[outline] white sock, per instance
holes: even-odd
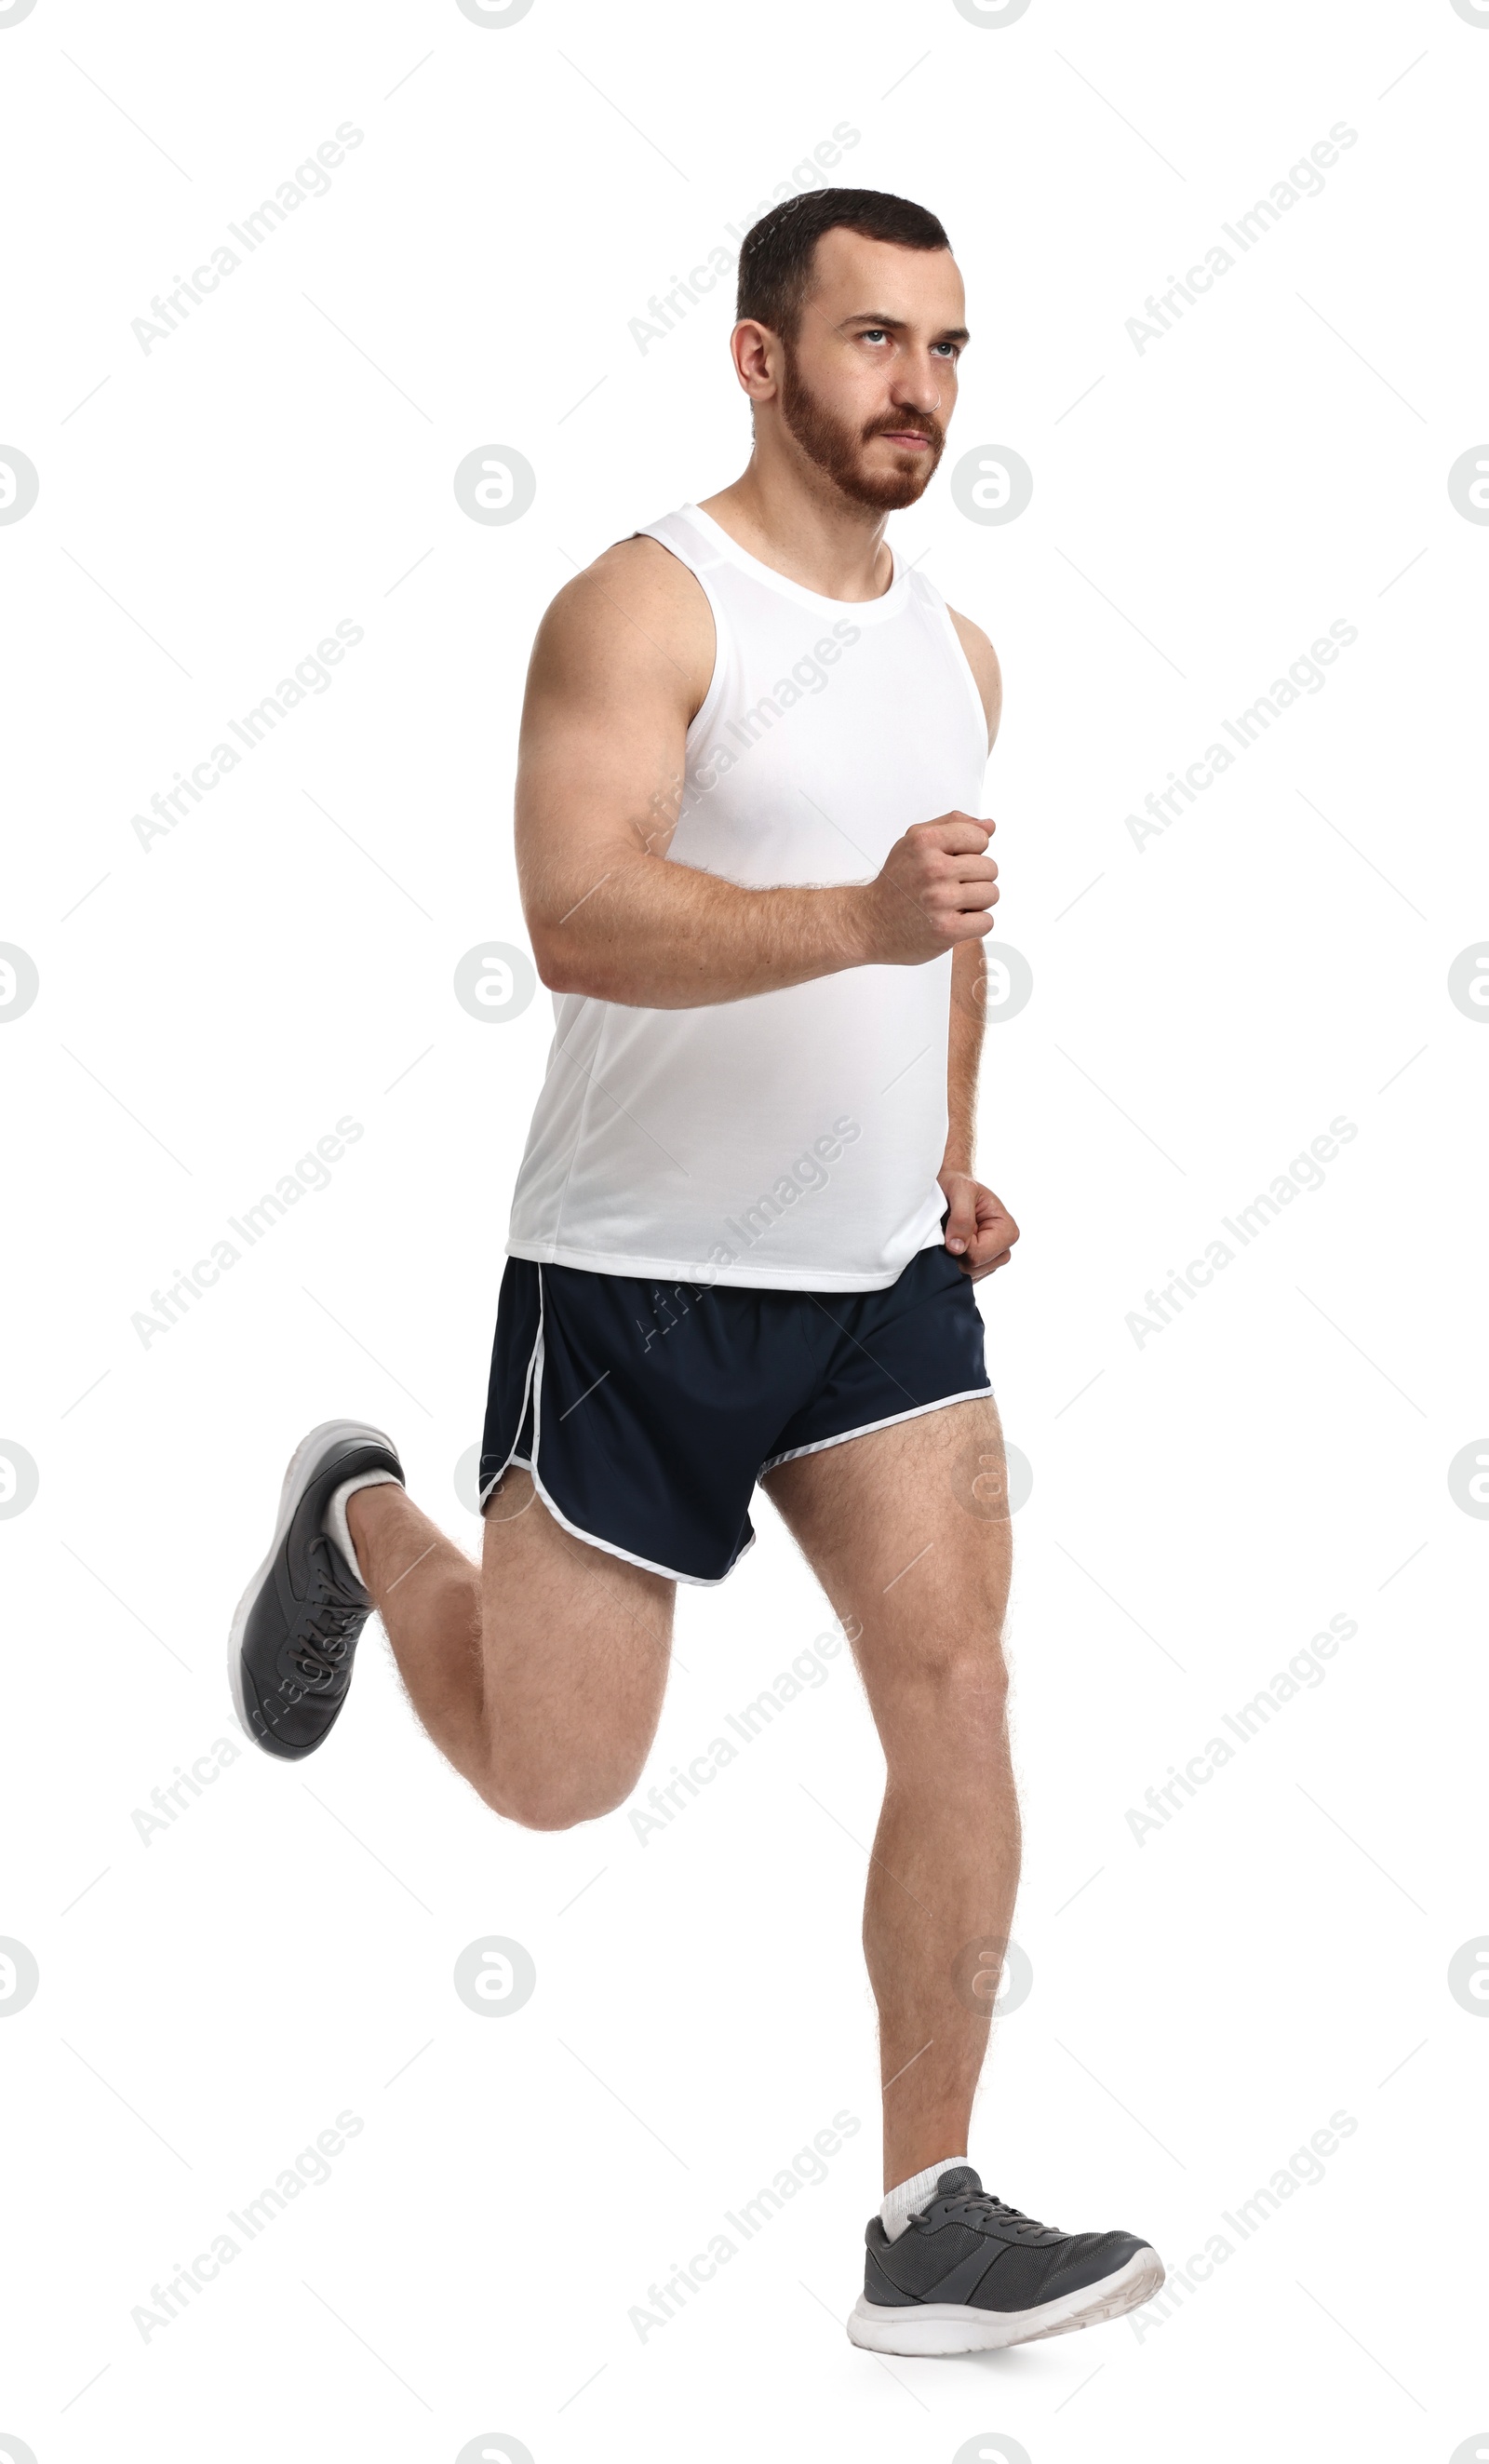
[[[954,2167],[970,2165],[970,2158],[964,2154],[946,2157],[886,2192],[879,2213],[887,2238],[892,2242],[907,2229],[910,2215],[928,2201],[943,2172]]]
[[[393,1482],[398,1485],[395,1475],[383,1469],[371,1469],[351,1477],[334,1492],[327,1504],[322,1525],[323,1531],[332,1538],[358,1577],[367,1589],[366,1578],[360,1565],[351,1537],[346,1513],[346,1502],[354,1492],[366,1486]]]

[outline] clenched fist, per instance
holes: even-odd
[[[864,891],[868,942],[866,963],[916,965],[939,957],[961,942],[983,937],[992,930],[991,907],[998,900],[997,866],[986,852],[995,825],[957,811],[910,827],[893,846],[878,876]]]

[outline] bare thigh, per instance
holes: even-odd
[[[1012,1561],[1003,1441],[992,1396],[950,1405],[780,1465],[762,1484],[802,1550],[850,1636],[892,1775],[898,1759],[914,1757],[927,1744],[922,1719],[928,1688],[954,1679],[956,1698],[985,1696],[991,1707],[1004,1685],[1000,1639]]]
[[[481,1579],[480,1664],[494,1804],[535,1827],[561,1827],[609,1812],[630,1793],[643,1769],[659,1720],[670,1655],[675,1584],[572,1537],[547,1511],[524,1470],[507,1472],[485,1511]]]

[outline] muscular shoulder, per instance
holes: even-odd
[[[637,536],[616,542],[558,591],[540,623],[533,652],[532,682],[541,690],[595,693],[645,691],[649,698],[681,698],[690,720],[706,696],[714,663],[714,629],[708,599],[692,572],[657,540]]]
[[[950,607],[948,612],[977,685],[987,717],[990,751],[996,737],[1001,714],[1002,687],[1000,668],[996,651],[988,636],[974,622]]]

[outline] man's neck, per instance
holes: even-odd
[[[765,473],[754,458],[740,478],[715,495],[700,500],[700,507],[746,552],[783,576],[822,596],[851,602],[882,598],[893,580],[894,560],[884,537],[887,515],[849,501],[823,473],[821,493],[801,483],[796,474]]]

